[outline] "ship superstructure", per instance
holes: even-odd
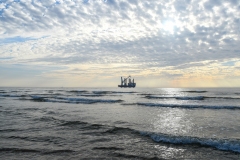
[[[123,88],[121,87],[128,88],[134,88],[136,85],[136,83],[134,83],[134,79],[131,79],[131,76],[129,76],[126,78],[121,77],[121,85],[118,85],[118,87],[120,87]]]

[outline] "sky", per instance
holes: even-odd
[[[120,82],[120,77],[132,76],[139,87],[240,87],[240,0],[114,0],[0,0],[0,86],[5,87],[116,87]]]

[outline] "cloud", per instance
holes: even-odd
[[[119,71],[128,73],[132,72],[139,76],[146,75],[162,76],[166,78],[183,77],[193,72],[194,69],[201,68],[203,74],[211,72],[208,67],[214,63],[218,67],[223,69],[234,60],[235,63],[240,60],[240,50],[239,46],[240,38],[240,14],[239,12],[240,4],[238,0],[226,0],[221,1],[207,0],[176,0],[162,1],[154,0],[150,1],[122,0],[52,0],[46,1],[34,0],[18,1],[10,0],[0,1],[0,61],[4,64],[17,64],[46,65],[53,66],[57,65],[69,68],[65,70],[59,70],[58,75],[67,74],[67,72],[72,71],[72,66],[78,65],[79,73],[88,73],[100,75],[110,71],[114,77]],[[90,66],[97,66],[101,68],[101,72],[95,68]],[[90,65],[84,70],[80,68],[86,65]],[[102,66],[108,66],[113,68],[100,67]],[[220,75],[219,71],[215,73]],[[75,74],[77,71],[71,73]]]

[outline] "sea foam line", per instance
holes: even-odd
[[[175,144],[200,144],[198,145],[213,147],[219,149],[219,150],[232,151],[240,153],[240,141],[238,140],[219,139],[207,138],[202,138],[182,136],[175,136],[158,133],[144,132],[140,132],[141,135],[150,137],[153,141],[157,142],[161,142]]]
[[[137,105],[149,107],[161,107],[176,108],[182,108],[193,109],[197,108],[208,109],[240,109],[240,106],[219,106],[203,105],[197,105],[191,104],[187,105],[186,103],[186,105],[182,104],[181,105],[177,104],[169,104],[153,103],[124,103],[121,105]]]
[[[170,96],[172,97],[168,96],[160,96],[146,95],[145,98],[150,99],[170,99],[185,100],[197,100],[212,99],[240,99],[239,97],[216,97],[200,96],[181,96],[183,97],[179,96]]]
[[[185,100],[204,100],[205,97],[203,96],[196,96],[192,97],[188,96],[182,97],[174,96],[170,97],[166,96],[156,96],[148,95],[146,96],[145,97],[145,98],[150,99],[170,99]]]
[[[39,102],[47,102],[64,103],[81,103],[85,104],[102,103],[118,103],[124,101],[120,99],[116,100],[102,99],[95,99],[79,98],[74,98],[58,97],[49,97],[35,96],[31,96],[32,100]]]

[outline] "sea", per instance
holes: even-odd
[[[173,159],[180,159],[229,160],[240,159],[240,88],[116,88],[6,88],[2,87],[0,90],[0,160],[14,160],[29,159],[40,160],[49,159],[53,160],[78,159],[160,159],[166,160]]]

